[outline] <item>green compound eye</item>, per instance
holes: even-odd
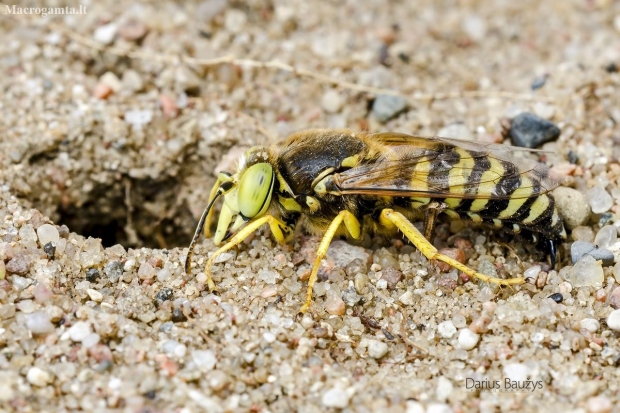
[[[271,199],[274,180],[274,174],[272,166],[268,163],[258,163],[248,168],[243,174],[240,180],[238,194],[238,205],[240,213],[246,218],[250,219],[262,214],[267,210]]]

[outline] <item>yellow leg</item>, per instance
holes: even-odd
[[[388,228],[392,228],[397,227],[420,251],[428,260],[436,260],[444,262],[461,271],[471,277],[474,277],[484,282],[488,282],[500,285],[509,285],[522,284],[526,281],[522,277],[509,279],[502,279],[489,276],[475,271],[452,258],[440,253],[408,219],[400,213],[390,209],[386,209],[381,212],[380,219],[381,224]]]
[[[208,204],[210,204],[216,195],[220,187],[221,183],[233,180],[227,173],[221,172],[223,173],[219,173],[218,177],[215,183],[210,192]],[[210,230],[213,214],[214,209],[212,207],[209,211],[205,221],[204,228],[204,232],[205,238],[210,238],[212,234]]]
[[[212,292],[216,287],[212,280],[211,267],[217,256],[239,244],[252,233],[264,224],[268,224],[274,236],[279,243],[284,243],[294,230],[285,223],[270,215],[266,215],[251,222],[241,229],[224,245],[214,252],[208,260],[206,264],[205,272],[207,276],[207,285]]]
[[[316,281],[321,261],[325,256],[332,240],[342,223],[344,222],[345,227],[350,235],[356,239],[360,237],[361,231],[361,226],[358,220],[351,212],[345,210],[340,212],[330,224],[319,245],[311,274],[308,283],[307,295],[305,303],[300,309],[300,313],[306,313],[312,302],[312,297],[313,287]]]

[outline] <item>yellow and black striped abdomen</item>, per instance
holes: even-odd
[[[442,187],[447,195],[443,201],[447,208],[445,213],[452,218],[465,219],[498,227],[506,226],[516,232],[523,228],[540,233],[548,239],[564,239],[566,235],[562,222],[556,209],[553,197],[547,193],[543,183],[548,179],[546,170],[542,167],[537,170],[523,171],[515,163],[495,157],[486,153],[472,151],[455,146],[430,163],[429,181],[437,187]]]

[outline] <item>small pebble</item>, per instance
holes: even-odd
[[[491,323],[493,319],[488,314],[484,313],[483,312],[480,316],[473,321],[472,322],[469,327],[474,333],[478,333],[478,334],[486,332],[487,330],[488,325]]]
[[[110,283],[115,284],[123,274],[123,269],[124,271],[123,264],[119,261],[111,261],[106,264],[103,271],[105,275],[109,278]]]
[[[191,358],[198,368],[200,370],[203,372],[207,372],[213,370],[217,362],[217,359],[214,352],[211,350],[192,350],[190,354]]]
[[[598,185],[593,187],[586,191],[586,197],[589,204],[593,213],[598,214],[604,213],[610,209],[614,205],[613,199],[603,186]]]
[[[49,242],[44,245],[43,249],[49,260],[54,259],[56,248],[55,244],[51,242]]]
[[[36,230],[38,237],[40,245],[44,246],[48,243],[52,243],[57,244],[60,238],[59,232],[57,228],[53,225],[49,224],[43,224]]]
[[[132,69],[124,70],[121,81],[124,90],[128,92],[135,93],[141,91],[144,87],[144,82],[142,78],[138,72]]]
[[[542,269],[540,265],[535,265],[525,270],[523,275],[525,279],[531,278],[532,279],[536,279],[541,271]]]
[[[26,377],[28,382],[33,385],[40,387],[45,386],[53,380],[51,374],[42,369],[38,367],[31,367],[28,371]]]
[[[34,334],[49,334],[55,331],[55,326],[52,324],[48,315],[45,311],[38,311],[33,313],[26,316],[26,327]]]
[[[321,105],[324,111],[328,113],[337,113],[341,108],[344,102],[343,98],[339,92],[333,89],[328,89],[323,95],[321,101]]]
[[[602,266],[610,266],[614,264],[614,256],[612,252],[604,248],[598,248],[593,244],[581,241],[575,241],[571,246],[571,258],[574,265],[585,256],[583,255],[588,255],[592,257],[597,261],[602,261]],[[613,227],[613,228],[615,232],[615,227]]]
[[[458,248],[443,248],[439,250],[439,254],[440,253],[456,260],[461,263],[465,263],[466,257],[464,251]],[[444,262],[437,262],[437,266],[441,272],[446,272],[451,270],[452,266]]]
[[[86,291],[88,295],[91,299],[92,300],[96,302],[101,302],[103,299],[103,294],[96,290],[92,289],[87,289]]]
[[[343,291],[342,296],[343,301],[349,306],[351,306],[351,307],[355,305],[360,301],[362,297],[357,293],[354,287],[350,287]]]
[[[600,215],[598,223],[600,227],[602,227],[606,225],[612,221],[614,219],[615,215],[611,212],[606,212]]]
[[[24,313],[28,314],[32,313],[36,309],[36,305],[34,301],[29,299],[25,300],[23,300],[19,302],[18,302],[16,306],[18,310]]]
[[[571,236],[574,241],[581,241],[593,243],[595,235],[593,230],[591,227],[583,226],[577,226],[571,231]]]
[[[70,337],[72,341],[76,342],[80,342],[87,336],[92,333],[91,325],[87,322],[79,321],[69,328],[68,332]]]
[[[176,323],[179,322],[183,322],[187,321],[187,317],[181,308],[174,308],[172,313],[171,320]]]
[[[604,272],[602,267],[595,258],[588,254],[582,257],[568,272],[566,276],[566,280],[571,283],[573,287],[591,287],[589,286],[597,287],[601,286],[604,280]]]
[[[414,298],[414,294],[409,290],[406,291],[406,292],[402,294],[399,298],[399,300],[402,304],[410,306],[414,304],[415,303]]]
[[[459,314],[455,314],[452,318],[452,321],[455,327],[459,329],[466,327],[466,323],[467,321],[465,317],[463,315]]]
[[[437,330],[440,336],[444,338],[451,338],[457,331],[457,330],[452,321],[448,320],[443,322],[438,325]]]
[[[543,144],[557,139],[562,131],[553,123],[545,119],[539,117],[531,113],[524,112],[512,119],[510,126],[509,134],[513,145],[528,148],[537,148]]]
[[[168,118],[175,118],[179,115],[179,110],[176,102],[168,95],[162,94],[159,99],[163,114]]]
[[[6,271],[10,273],[24,275],[28,273],[32,259],[30,256],[24,253],[19,253],[13,257],[6,265]]]
[[[374,359],[379,359],[386,355],[388,351],[388,345],[382,341],[376,340],[368,340],[368,356]]]
[[[132,41],[136,41],[141,39],[145,36],[149,29],[141,22],[133,19],[130,19],[121,25],[118,30],[119,35],[126,40]]]
[[[394,289],[402,277],[402,272],[393,267],[383,268],[381,279],[387,281],[387,289]]]
[[[342,409],[346,408],[348,406],[351,395],[347,392],[339,388],[332,388],[324,392],[321,400],[323,405],[326,407],[330,407]]]
[[[565,225],[569,230],[586,224],[590,218],[591,209],[585,196],[581,192],[571,188],[562,186],[555,189],[553,193],[558,211]]]
[[[437,132],[437,136],[442,137],[457,139],[466,140],[474,140],[474,136],[469,128],[464,124],[460,122],[456,122],[447,125],[443,127]]]
[[[451,406],[445,403],[429,403],[426,410],[426,413],[453,413],[454,411]]]
[[[158,271],[157,272],[157,280],[162,283],[163,283],[171,279],[172,275],[169,270],[168,270],[164,268]]]
[[[613,410],[613,405],[611,401],[607,397],[603,396],[596,396],[588,399],[586,404],[588,413],[611,413]]]
[[[580,321],[580,328],[592,333],[595,333],[600,328],[600,324],[597,320],[590,318],[585,318]]]
[[[96,333],[89,333],[82,341],[82,343],[83,347],[88,349],[93,347],[99,343],[100,339],[100,335]]]
[[[425,413],[425,409],[423,404],[417,401],[413,400],[407,400],[405,413]]]
[[[557,303],[562,303],[563,299],[563,295],[560,293],[555,293],[548,296],[548,298],[550,298]]]
[[[91,268],[86,271],[86,277],[85,275],[86,280],[92,283],[96,282],[99,279],[100,275],[99,271],[95,268]]]
[[[615,309],[620,309],[620,286],[614,288],[609,296],[608,302],[611,307]]]
[[[607,318],[607,323],[608,327],[615,331],[620,331],[620,309],[616,309],[609,314]]]
[[[472,41],[476,42],[480,42],[485,39],[488,29],[486,19],[478,15],[470,14],[463,19],[461,26],[464,32]]]
[[[138,277],[143,280],[149,280],[155,277],[156,273],[154,268],[147,262],[144,263],[140,265],[138,272]]]
[[[372,111],[376,119],[380,122],[385,122],[395,117],[406,110],[408,105],[406,99],[400,96],[397,96],[378,94],[373,102]]]
[[[546,73],[544,74],[536,77],[532,83],[531,86],[531,90],[537,90],[543,87],[550,75]],[[543,116],[539,114],[540,116],[544,117],[546,116]]]
[[[509,363],[504,366],[503,371],[505,377],[513,381],[519,381],[521,382],[527,380],[529,376],[529,370],[526,364],[520,363]]]
[[[343,315],[345,311],[345,304],[341,297],[335,293],[331,293],[331,289],[326,300],[325,299],[324,307],[327,312],[332,315]]]
[[[618,238],[617,228],[613,225],[605,225],[599,230],[595,237],[594,244],[601,248],[607,248],[614,244]]]
[[[98,27],[95,30],[93,37],[94,40],[105,45],[108,45],[112,43],[115,37],[118,30],[118,25],[115,23],[110,23]]]
[[[95,86],[93,90],[93,96],[98,99],[102,100],[107,98],[111,95],[113,91],[111,87],[103,82],[98,82]]]
[[[335,240],[330,246],[327,253],[327,257],[334,261],[334,267],[347,269],[350,264],[357,263],[356,267],[358,267],[360,272],[364,273],[367,271],[366,266],[371,256],[365,248],[353,245],[345,241],[339,240]]]
[[[34,297],[36,302],[40,304],[44,303],[51,299],[54,295],[46,283],[40,282],[34,287],[33,292]]]
[[[458,344],[461,349],[468,350],[474,349],[480,339],[480,335],[468,328],[465,328],[460,330],[458,338]]]

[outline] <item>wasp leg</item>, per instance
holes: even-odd
[[[452,258],[440,253],[405,216],[398,212],[389,209],[385,209],[381,212],[380,219],[380,223],[388,228],[396,227],[414,244],[427,259],[442,261],[461,271],[471,277],[477,278],[484,282],[488,282],[500,285],[505,285],[522,284],[525,282],[524,278],[513,278],[507,280],[488,276],[475,271]]]
[[[216,181],[214,185],[211,190],[209,197],[208,204],[210,204],[215,197],[219,189],[220,185],[224,182],[230,181],[232,179],[229,173],[225,172],[220,172]],[[209,211],[205,221],[204,228],[204,232],[205,238],[210,238],[212,234],[211,233],[211,224],[214,211],[214,208],[211,208]]]
[[[285,243],[293,233],[293,228],[280,220],[270,215],[266,215],[251,222],[237,232],[233,238],[224,245],[214,252],[208,260],[206,264],[205,272],[207,276],[207,285],[212,292],[216,287],[212,279],[211,268],[217,256],[226,251],[238,245],[246,238],[264,224],[268,224],[273,235],[280,244]]]
[[[444,205],[437,202],[433,202],[428,205],[425,211],[424,222],[424,235],[427,240],[432,243],[433,233],[436,218],[438,214],[442,212],[445,207]]]
[[[312,303],[312,297],[313,287],[316,281],[321,261],[325,256],[332,240],[343,221],[346,229],[353,239],[358,239],[361,234],[361,226],[357,218],[350,211],[342,210],[330,224],[319,245],[311,274],[309,278],[308,285],[307,295],[305,303],[299,311],[302,314],[306,312]]]

